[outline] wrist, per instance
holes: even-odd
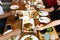
[[[8,13],[8,17],[9,16],[12,14]]]
[[[11,35],[12,36],[14,36],[14,32],[12,30]]]
[[[45,11],[45,8],[43,8],[43,11]]]

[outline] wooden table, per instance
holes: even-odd
[[[9,16],[7,20],[7,23],[5,24],[11,24],[11,26],[13,30],[17,28],[21,29],[22,31],[22,19],[18,20],[17,19],[16,21],[14,16]],[[36,36],[40,39],[39,40],[41,39],[41,34],[39,30],[37,33],[35,33],[31,32],[33,33],[25,33],[21,31],[20,38],[25,35],[31,34]],[[21,0],[18,0],[20,1],[16,4],[19,5],[20,9],[18,10],[22,10],[26,7],[23,6],[26,4],[22,4]],[[35,27],[38,23],[39,25],[39,23],[38,19],[34,19]],[[58,36],[54,27],[52,27],[53,29],[53,34],[54,32],[56,36]],[[14,1],[13,3],[12,1],[12,5],[15,5]],[[21,2],[21,6],[20,4]]]
[[[14,16],[10,16],[9,18],[8,16],[7,24],[11,24],[11,26],[13,30],[17,28],[19,28],[21,31],[20,38],[25,35],[26,35],[30,34],[31,36],[31,34],[37,36],[40,40],[42,38],[41,35],[40,31],[39,31],[36,33],[31,32],[33,33],[26,33],[22,32],[22,19],[18,20],[17,19],[16,21]],[[34,19],[35,27],[38,23],[39,25],[39,23],[38,19]],[[57,34],[55,28],[53,26],[53,32],[57,37]]]

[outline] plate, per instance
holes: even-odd
[[[37,4],[36,6],[37,8],[41,8],[41,7],[45,8],[46,7],[40,4]]]
[[[41,11],[40,16],[48,16],[49,14],[49,13],[45,11]]]
[[[5,32],[4,32],[3,36],[4,35],[12,31],[12,29],[9,30]]]
[[[11,8],[9,9],[18,9],[20,7],[17,5],[13,5],[9,7]]]
[[[34,40],[38,40],[38,38],[36,36],[32,35],[26,35],[22,37],[21,40],[25,40],[24,39],[31,36],[32,39]]]
[[[51,20],[47,17],[40,17],[39,20],[40,22],[45,23],[49,23],[50,21]]]

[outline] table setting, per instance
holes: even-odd
[[[30,0],[26,2],[26,0],[23,0],[23,1],[26,5],[25,5],[26,9],[25,10],[16,10],[19,9],[19,6],[18,5],[13,5],[10,8],[16,11],[15,18],[16,21],[19,21],[17,22],[18,24],[17,26],[19,26],[21,31],[21,33],[19,37],[18,36],[16,40],[54,40],[52,38],[54,36],[54,38],[56,38],[56,36],[54,36],[55,34],[52,33],[57,33],[55,32],[54,28],[47,28],[48,29],[40,30],[41,28],[43,28],[45,25],[49,24],[51,21],[49,12],[46,11],[37,10],[34,8],[34,5],[37,9],[40,9],[42,7],[45,8],[45,6],[39,3],[41,0],[39,1],[39,0],[36,0],[36,1],[32,0],[32,4]],[[48,39],[45,39],[48,38]],[[19,38],[19,37],[21,37]],[[17,20],[16,19],[17,19]],[[47,37],[48,36],[48,37]],[[52,36],[52,37],[51,36]],[[11,40],[12,40],[12,39]],[[14,39],[13,39],[14,40]],[[55,40],[55,39],[54,39]]]

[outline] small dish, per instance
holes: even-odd
[[[20,7],[17,5],[13,5],[9,7],[11,8],[9,9],[18,9]]]
[[[49,13],[45,11],[41,11],[40,16],[48,16],[49,14]]]
[[[37,8],[41,8],[41,7],[45,8],[46,7],[40,4],[37,4],[36,6]]]
[[[39,20],[40,22],[45,23],[49,23],[50,21],[51,20],[47,17],[40,17]]]

